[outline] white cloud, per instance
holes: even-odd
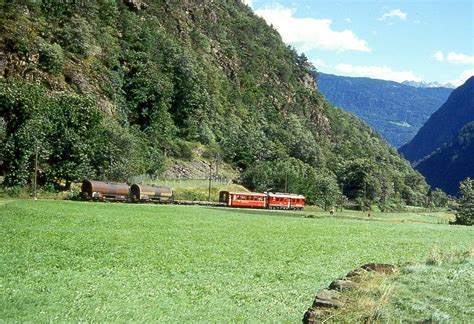
[[[474,64],[474,56],[470,56],[465,54],[459,53],[449,52],[451,53],[447,54],[447,60],[452,63],[465,64]]]
[[[407,13],[404,12],[399,9],[395,9],[385,13],[380,17],[377,19],[380,21],[382,21],[388,18],[398,18],[402,20],[405,20],[407,17]]]
[[[311,63],[317,68],[325,67],[327,66],[325,62],[322,60],[318,58],[319,59],[312,60]]]
[[[351,18],[345,18],[344,21],[348,23],[352,23],[352,22]]]
[[[265,19],[268,23],[273,25],[281,35],[285,43],[293,44],[299,51],[305,52],[314,49],[345,51],[349,50],[356,51],[370,52],[371,50],[365,40],[359,39],[351,30],[335,31],[331,29],[332,20],[328,19],[298,18],[294,17],[294,10],[279,5],[275,7],[268,7],[256,10],[255,13]]]
[[[451,52],[446,55],[446,57],[442,51],[437,51],[437,52],[433,54],[433,56],[436,60],[440,61],[444,61],[446,59],[448,62],[458,64],[474,64],[474,56],[470,56],[462,53]]]
[[[472,76],[474,76],[474,69],[470,69],[462,72],[459,77],[455,80],[453,80],[449,81],[449,82],[457,87],[463,84],[464,84],[464,82]]]
[[[437,51],[437,52],[433,54],[433,57],[438,61],[443,61],[444,59],[444,55],[442,51]]]
[[[418,77],[411,71],[393,71],[390,67],[384,66],[354,66],[350,64],[339,64],[334,68],[340,73],[351,76],[359,76],[368,77],[385,80],[389,80],[398,82],[402,82],[406,80],[413,81],[422,81],[422,78]]]

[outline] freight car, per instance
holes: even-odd
[[[284,193],[272,193],[264,192],[266,193],[242,192],[237,192],[221,191],[219,197],[219,201],[229,207],[263,208],[270,209],[302,210],[303,210],[305,203],[305,197],[301,195]]]
[[[154,186],[139,184],[132,184],[130,188],[130,197],[132,201],[137,202],[173,202],[173,193],[171,188],[162,186]]]
[[[173,199],[173,192],[171,188],[167,187],[160,187],[138,184],[133,184],[130,186],[125,183],[108,182],[89,180],[84,180],[82,184],[81,193],[82,198],[87,200],[112,201],[123,201],[146,202],[171,202]]]
[[[90,200],[98,200],[103,201],[107,200],[112,201],[127,201],[129,194],[129,188],[128,184],[124,183],[108,182],[89,180],[84,180],[82,184],[81,191],[81,195],[83,199]]]

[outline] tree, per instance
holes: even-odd
[[[315,197],[316,203],[323,207],[325,211],[331,207],[336,205],[338,198],[340,199],[341,195],[335,176],[327,174],[317,174],[315,178]]]
[[[440,189],[438,188],[435,189],[435,190],[431,192],[431,199],[434,206],[435,207],[442,208],[447,206],[448,202],[448,198],[447,194]]]
[[[460,191],[459,206],[457,210],[456,219],[455,223],[458,224],[472,226],[474,221],[474,180],[468,178],[460,183]]]

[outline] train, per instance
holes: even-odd
[[[305,197],[299,194],[264,192],[265,193],[245,192],[237,192],[221,191],[219,195],[219,201],[229,207],[253,208],[270,209],[301,210],[303,210],[305,203]]]
[[[275,209],[288,210],[303,210],[305,203],[305,198],[303,195],[287,193],[269,192],[260,193],[254,192],[239,192],[221,191],[219,194],[219,200],[217,203],[175,200],[172,188],[164,186],[155,186],[140,184],[133,184],[130,186],[126,183],[91,180],[83,180],[81,188],[81,197],[86,200],[99,201],[142,202],[189,204],[207,205],[218,206],[240,208]]]

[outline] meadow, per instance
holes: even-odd
[[[305,309],[311,305],[316,290],[328,285],[332,280],[365,263],[378,262],[401,264],[423,260],[434,250],[446,253],[473,249],[473,228],[446,225],[447,213],[411,213],[393,214],[373,213],[370,218],[364,213],[344,212],[331,216],[326,212],[308,210],[301,212],[280,212],[170,205],[145,205],[37,200],[0,200],[0,241],[1,245],[0,286],[0,320],[7,321],[184,321],[282,321],[299,322]]]

